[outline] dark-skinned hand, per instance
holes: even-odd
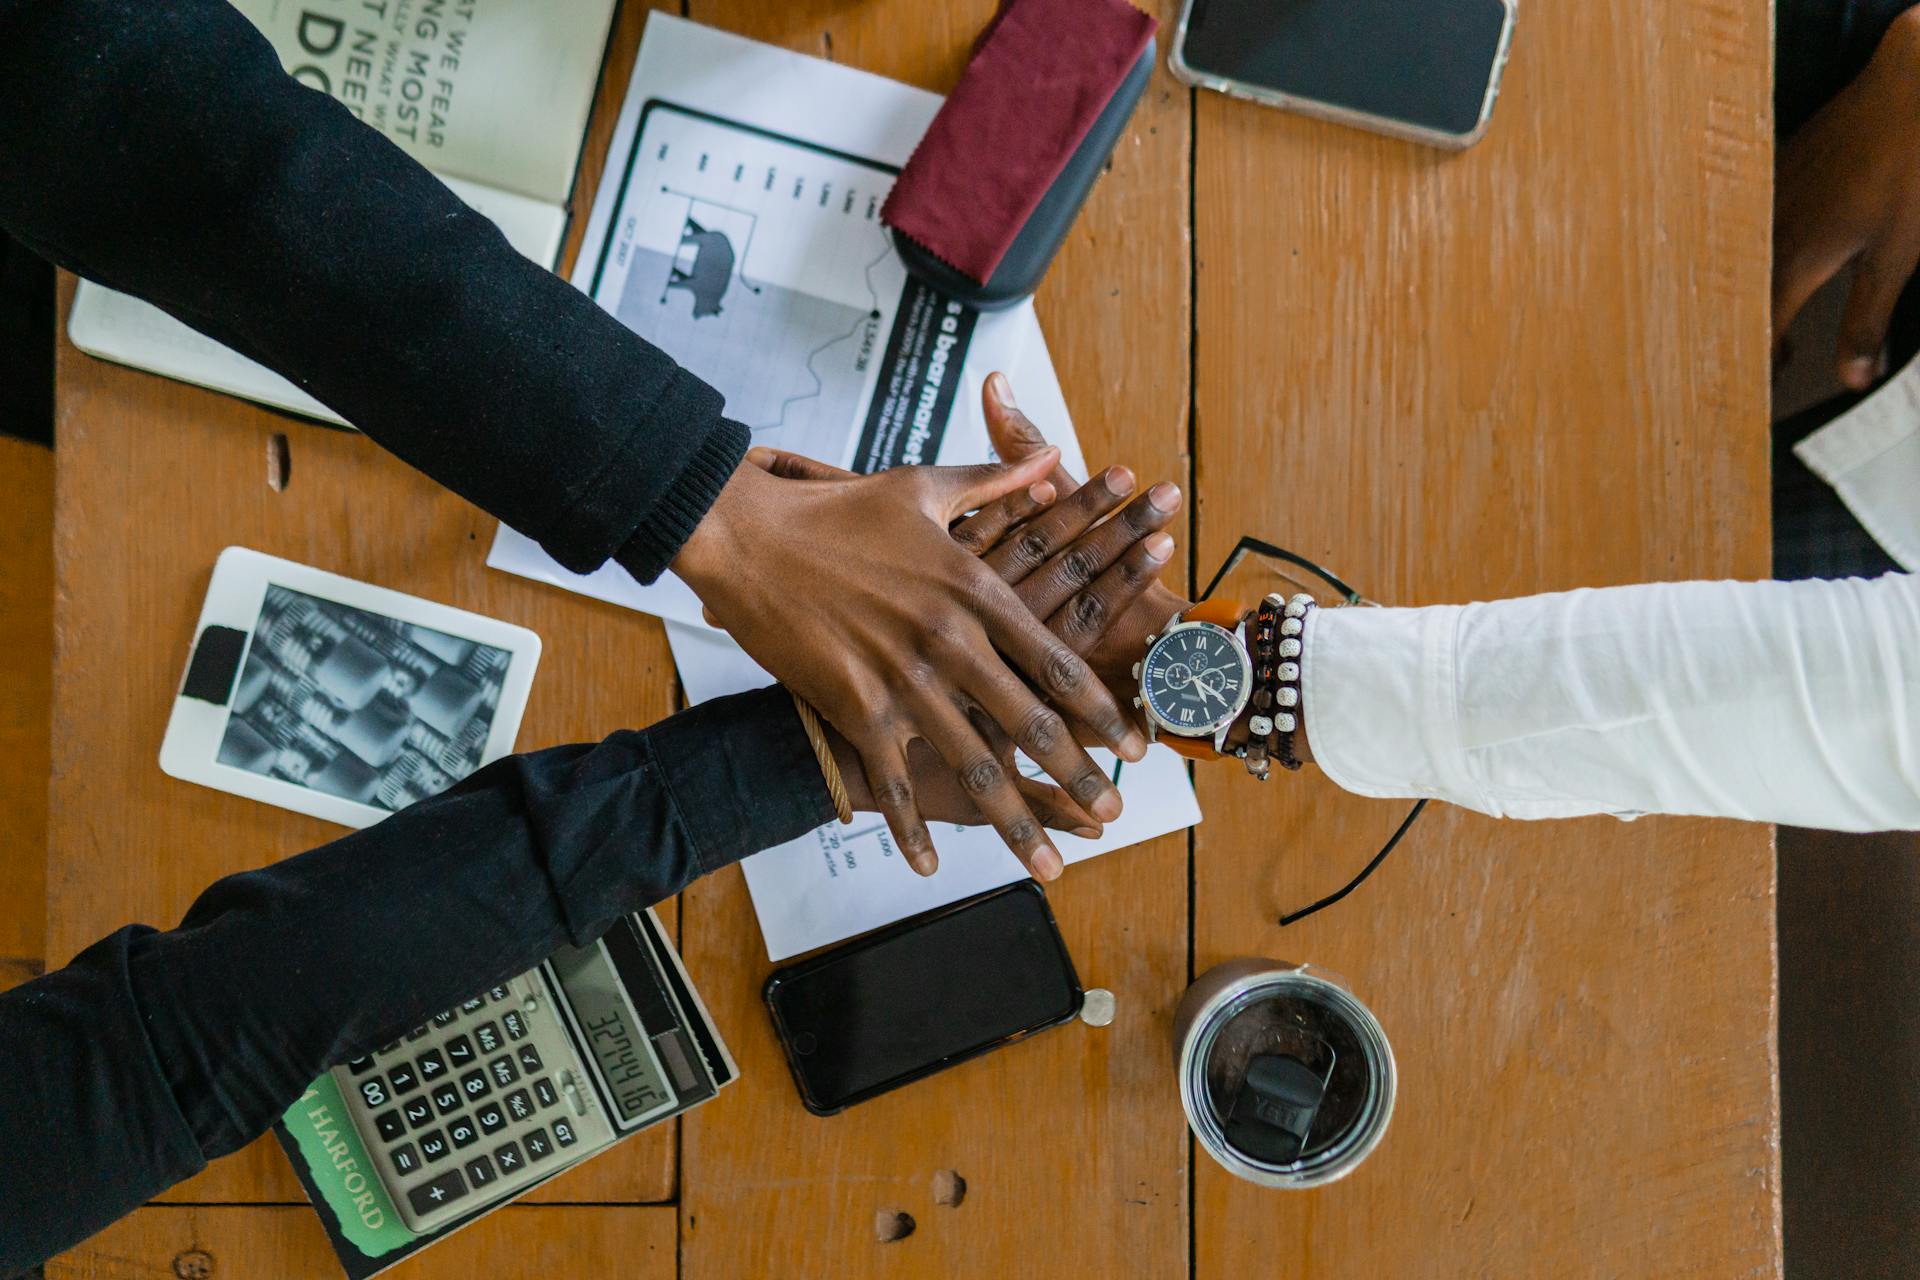
[[[909,862],[924,865],[934,853],[912,780],[911,751],[922,740],[958,775],[978,809],[1025,864],[1059,858],[995,748],[996,734],[1012,741],[1054,778],[1084,811],[1105,822],[1123,807],[1117,789],[1076,740],[1071,721],[1129,761],[1145,754],[1145,736],[1079,656],[1028,609],[999,576],[954,541],[947,528],[959,515],[1030,487],[1053,468],[1054,456],[1040,454],[1020,462],[956,468],[906,467],[874,475],[797,481],[742,462],[673,565],[722,627],[757,661],[813,705],[858,751],[877,806]]]
[[[1147,637],[1161,632],[1172,618],[1190,608],[1193,602],[1155,578],[1120,614],[1109,619],[1090,647],[1081,650],[1097,674],[1124,705],[1130,705],[1139,688],[1132,668],[1145,654]],[[1050,449],[1040,429],[1018,409],[1003,375],[994,375],[987,380],[986,419],[991,444],[1004,462],[1024,462]],[[1082,486],[1058,465],[1044,482],[1050,494],[1066,495],[1056,501],[1061,509],[1073,503]],[[1312,761],[1307,712],[1303,705],[1295,752],[1304,761]],[[1045,536],[1038,536],[1012,548],[1028,560],[1049,550]],[[1228,732],[1229,746],[1245,742],[1250,708]],[[1009,543],[1002,543],[1001,552],[1009,551]]]
[[[1920,82],[1920,9],[1910,9],[1889,26],[1867,67],[1780,148],[1777,177],[1772,308],[1776,360],[1780,357],[1782,339],[1805,304],[1827,281],[1851,263],[1857,269],[1843,315],[1836,359],[1838,379],[1851,390],[1865,391],[1883,371],[1885,337],[1897,301],[1920,259]]]
[[[1055,486],[1043,480],[996,500],[953,526],[953,539],[985,559],[1050,631],[1078,654],[1094,649],[1113,620],[1126,616],[1133,601],[1150,588],[1173,552],[1173,540],[1161,531],[1180,507],[1178,488],[1162,485],[1127,506],[1120,516],[1106,519],[1134,489],[1132,473],[1117,466],[1055,506]],[[1099,835],[1099,824],[1065,793],[1040,781],[1020,777],[1013,765],[1014,742],[985,725],[992,748],[1035,815],[1046,824],[1090,837]],[[927,814],[968,826],[986,819],[955,772],[923,747],[915,748],[909,762]],[[815,482],[846,479],[850,473],[799,456],[756,448],[748,459],[782,479]],[[830,733],[856,809],[869,807],[869,782],[851,745]],[[1052,879],[1060,873],[1059,855],[1049,847],[1025,861],[1037,879]],[[1032,547],[1037,536],[1056,549],[1047,556],[999,554],[1022,538]],[[926,875],[938,864],[933,857],[909,855],[909,863]]]

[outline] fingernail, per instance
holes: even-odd
[[[1148,745],[1144,736],[1137,731],[1132,731],[1123,739],[1121,755],[1130,762],[1137,762],[1144,758]]]
[[[1122,798],[1117,791],[1108,791],[1099,797],[1092,806],[1092,815],[1103,822],[1110,822],[1118,818],[1124,807]]]
[[[1109,467],[1104,476],[1104,482],[1109,491],[1116,496],[1122,496],[1131,492],[1135,486],[1135,478],[1131,470],[1123,466]]]
[[[1841,372],[1841,381],[1849,388],[1855,390],[1865,390],[1873,380],[1876,361],[1870,357],[1857,357],[1844,362]]]
[[[1051,881],[1059,877],[1064,866],[1059,855],[1051,846],[1043,846],[1034,853],[1031,861],[1032,869],[1036,877],[1044,881]]]
[[[998,404],[1007,409],[1017,408],[1009,381],[1003,373],[995,372],[988,377],[988,390]]]
[[[931,876],[937,870],[937,856],[931,852],[908,856],[909,865],[919,875],[924,877]]]
[[[1057,495],[1054,486],[1048,481],[1040,481],[1030,486],[1028,492],[1031,499],[1037,504],[1044,505],[1051,503]]]
[[[770,465],[775,455],[771,448],[763,446],[754,446],[747,451],[747,460],[756,466],[764,468]]]
[[[1174,547],[1174,540],[1164,532],[1157,532],[1145,540],[1143,547],[1149,558],[1156,562],[1165,562],[1171,557]]]
[[[1171,483],[1162,481],[1153,486],[1148,493],[1149,503],[1155,510],[1163,514],[1170,513],[1177,509],[1180,495],[1179,487]]]
[[[1098,839],[1103,834],[1101,828],[1084,826],[1072,829],[1071,834],[1084,839]]]

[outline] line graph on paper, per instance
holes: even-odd
[[[831,461],[843,460],[850,425],[864,414],[906,276],[877,215],[896,174],[891,167],[655,100],[642,111],[605,254],[591,284],[596,302],[726,396],[727,414],[751,427],[757,441]]]

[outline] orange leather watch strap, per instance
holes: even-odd
[[[1182,614],[1181,621],[1197,621],[1213,623],[1231,631],[1239,625],[1246,612],[1246,608],[1241,602],[1227,599],[1210,599],[1195,604]]]
[[[1167,732],[1160,732],[1154,740],[1169,747],[1179,754],[1195,760],[1213,760],[1221,757],[1214,749],[1214,739],[1212,735],[1201,737],[1185,737]]]

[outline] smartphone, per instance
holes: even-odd
[[[771,974],[763,994],[803,1103],[816,1115],[829,1115],[1075,1017],[1084,994],[1040,885],[1024,881],[900,923]]]
[[[1171,71],[1187,83],[1337,122],[1455,150],[1475,143],[1486,131],[1509,48],[1514,17],[1514,0],[1187,0],[1169,55]]]

